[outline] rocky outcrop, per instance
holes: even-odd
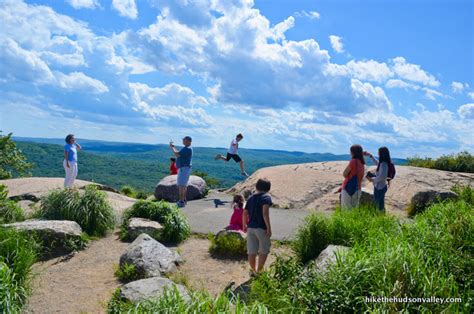
[[[127,235],[128,239],[132,240],[136,239],[139,235],[143,234],[147,234],[155,238],[163,230],[163,226],[159,223],[155,221],[143,218],[132,217],[129,221],[127,231]]]
[[[179,198],[177,182],[177,175],[169,175],[161,180],[155,188],[155,198],[159,200],[162,199],[171,202],[176,202]],[[202,178],[197,176],[191,175],[189,180],[187,192],[187,200],[193,200],[205,197],[207,187],[206,183]]]
[[[413,215],[424,210],[427,206],[434,202],[448,199],[452,199],[456,197],[456,195],[453,191],[440,189],[436,190],[432,189],[428,189],[424,190],[420,190],[413,195],[410,203],[409,214]]]
[[[175,271],[178,264],[182,262],[181,257],[177,253],[172,251],[148,235],[146,234],[142,234],[131,243],[125,252],[120,258],[120,267],[127,263],[135,266],[139,276],[143,278],[156,277]]]
[[[232,193],[241,193],[247,196],[253,193],[258,178],[268,178],[272,184],[271,195],[276,207],[294,209],[315,209],[320,211],[333,210],[339,203],[339,194],[335,193],[343,181],[342,173],[348,162],[320,162],[303,164],[286,165],[264,168],[259,170],[243,182],[237,184],[228,191]],[[397,174],[386,194],[386,205],[387,211],[400,216],[406,215],[406,211],[412,199],[417,193],[428,190],[441,191],[449,191],[454,185],[459,184],[474,186],[474,174],[460,173],[407,166],[396,166]],[[369,200],[373,190],[373,184],[364,179],[363,188],[367,195],[362,194],[362,199]],[[368,167],[367,170],[374,170],[374,167]]]
[[[129,283],[121,287],[120,292],[121,299],[126,301],[135,302],[152,299],[157,299],[164,295],[164,291],[176,288],[180,294],[185,300],[190,298],[187,290],[183,285],[175,284],[170,280],[166,278],[154,277],[135,281]]]
[[[319,255],[315,260],[315,266],[317,270],[321,273],[326,273],[331,265],[335,264],[337,260],[338,255],[342,260],[349,250],[349,247],[336,245],[328,245],[328,247],[322,251]]]

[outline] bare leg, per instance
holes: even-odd
[[[226,156],[225,158],[222,154],[218,154],[215,156],[215,160],[219,160],[219,159],[223,160],[227,162]]]
[[[187,202],[187,186],[183,187],[183,201],[186,202]]]
[[[256,270],[256,254],[249,254],[248,257],[248,261],[252,271],[255,272]]]
[[[264,266],[267,258],[267,255],[261,254],[259,254],[258,261],[258,267],[257,271],[259,272],[263,271]]]
[[[185,197],[185,193],[184,191],[185,187],[183,186],[179,186],[179,201],[184,201]]]
[[[245,173],[244,161],[242,160],[241,159],[240,164],[241,173]]]

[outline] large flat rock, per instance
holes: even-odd
[[[254,190],[255,184],[259,178],[268,178],[272,184],[271,195],[275,204],[280,207],[294,209],[313,209],[321,211],[333,210],[339,203],[339,194],[334,193],[343,181],[342,173],[348,162],[319,162],[312,163],[276,166],[260,169],[245,181],[237,184],[228,191],[232,193],[241,193],[247,196]],[[396,166],[397,174],[386,195],[386,206],[388,211],[398,215],[405,215],[405,211],[412,199],[417,193],[430,190],[449,191],[455,184],[474,185],[474,174],[453,172],[406,166]],[[369,191],[373,189],[372,183],[364,179],[362,188]],[[367,170],[374,170],[376,167],[367,167]]]
[[[166,290],[171,290],[176,288],[180,294],[185,300],[190,298],[187,290],[183,285],[175,284],[170,280],[166,278],[154,277],[135,281],[129,283],[125,285],[120,288],[121,294],[120,292],[121,299],[132,302],[137,302],[147,300],[158,299],[163,296]]]

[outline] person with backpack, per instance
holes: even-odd
[[[395,176],[395,168],[391,160],[389,149],[386,147],[380,147],[378,150],[378,161],[370,152],[364,152],[364,155],[369,156],[376,166],[377,166],[375,174],[369,172],[367,175],[367,179],[373,183],[374,187],[374,202],[377,209],[381,212],[385,213],[385,195],[387,191],[389,183]]]
[[[344,180],[340,190],[341,194],[340,198],[341,202],[341,209],[351,209],[355,207],[358,207],[361,194],[361,184],[364,176],[365,170],[365,161],[363,153],[363,148],[359,145],[355,145],[351,146],[350,151],[351,157],[352,157],[348,165],[343,172]]]

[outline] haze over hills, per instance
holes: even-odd
[[[158,181],[168,174],[168,164],[171,153],[167,144],[156,144],[158,145],[114,142],[80,139],[79,142],[84,149],[79,154],[79,178],[93,181],[118,188],[124,185],[130,185],[139,189],[151,192]],[[32,172],[33,176],[44,176],[51,177],[64,175],[62,165],[63,154],[62,149],[64,139],[13,137],[19,147],[27,157],[34,165]],[[248,172],[252,173],[261,168],[278,165],[313,162],[347,160],[349,155],[337,155],[329,153],[308,153],[273,150],[247,149],[241,148],[240,154],[244,160]],[[242,180],[238,165],[231,161],[227,163],[214,160],[214,156],[219,153],[225,154],[227,148],[194,147],[193,170],[203,172],[219,180],[219,187],[229,187]],[[394,159],[397,164],[405,163],[405,159]]]

